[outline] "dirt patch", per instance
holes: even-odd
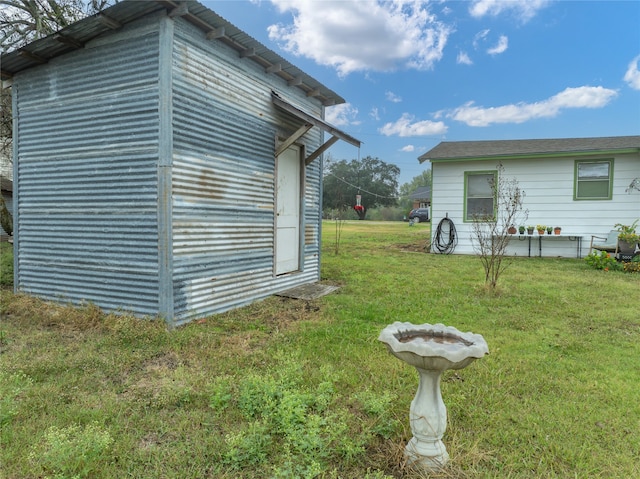
[[[175,352],[168,353],[156,356],[145,361],[143,365],[143,368],[146,372],[151,373],[157,372],[161,373],[167,371],[172,371],[178,368],[183,363]]]
[[[421,241],[412,243],[408,243],[396,244],[390,246],[393,248],[404,252],[419,253],[430,253],[431,250],[429,241],[423,240]]]

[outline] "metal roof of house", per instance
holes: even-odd
[[[237,51],[240,59],[253,61],[263,67],[266,73],[277,75],[287,81],[290,86],[294,86],[304,91],[307,96],[318,98],[321,103],[327,106],[346,102],[343,98],[311,77],[211,10],[196,1],[150,0],[145,1],[125,0],[94,15],[85,18],[64,28],[56,33],[34,41],[19,49],[2,55],[0,59],[0,71],[2,80],[11,79],[14,74],[47,62],[53,58],[84,47],[87,42],[148,14],[165,9],[170,16],[180,16],[202,30],[208,39],[222,42]]]
[[[472,141],[442,142],[418,158],[420,162],[428,161],[438,161],[472,159],[543,157],[557,155],[582,154],[598,154],[610,152],[628,151],[640,151],[640,136],[622,136],[614,137],[547,139],[512,140]]]

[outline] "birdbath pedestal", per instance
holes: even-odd
[[[415,367],[419,375],[419,386],[410,408],[410,425],[413,436],[404,449],[408,464],[431,471],[438,470],[446,464],[449,457],[442,439],[446,429],[447,411],[441,395],[440,380],[442,372],[448,369],[462,369],[476,359],[481,358],[488,353],[487,343],[480,334],[463,333],[452,327],[441,324],[430,324],[414,325],[410,323],[395,322],[384,329],[378,339],[386,344],[389,351],[398,358]]]

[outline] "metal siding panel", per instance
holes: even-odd
[[[172,270],[173,266],[172,235],[172,173],[173,133],[172,62],[174,23],[171,19],[164,17],[160,21],[159,70],[159,147],[158,170],[158,214],[159,290],[158,312],[169,324],[173,323],[174,311]]]
[[[158,35],[149,34],[147,28],[144,39],[116,42],[57,58],[54,63],[19,74],[16,79],[16,170],[17,210],[19,241],[16,250],[16,289],[53,300],[67,300],[77,303],[89,301],[107,310],[124,309],[142,315],[158,313],[158,233],[157,214],[158,176]]]
[[[174,93],[173,233],[175,312],[178,323],[237,307],[297,285],[314,281],[319,277],[317,219],[319,215],[319,161],[307,167],[305,198],[305,215],[317,224],[305,227],[304,272],[275,277],[273,269],[274,239],[274,200],[275,140],[277,133],[285,134],[298,130],[299,120],[279,114],[271,103],[271,89],[287,87],[279,78],[267,75],[252,62],[240,60],[236,53],[218,42],[207,42],[197,30],[184,22],[176,21],[176,46],[174,52]],[[303,138],[309,151],[319,145],[322,133],[314,130]],[[297,98],[306,108],[319,114],[321,107],[305,98]]]

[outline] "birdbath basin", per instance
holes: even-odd
[[[469,332],[463,333],[453,327],[440,324],[426,324],[416,325],[406,322],[395,322],[382,330],[378,339],[387,345],[388,350],[394,355],[417,369],[419,376],[419,386],[410,408],[410,424],[413,436],[405,448],[405,454],[408,464],[431,471],[440,469],[448,461],[449,457],[442,440],[446,428],[447,412],[441,396],[440,379],[442,372],[449,369],[462,369],[475,360],[488,354],[488,345],[481,335]]]

